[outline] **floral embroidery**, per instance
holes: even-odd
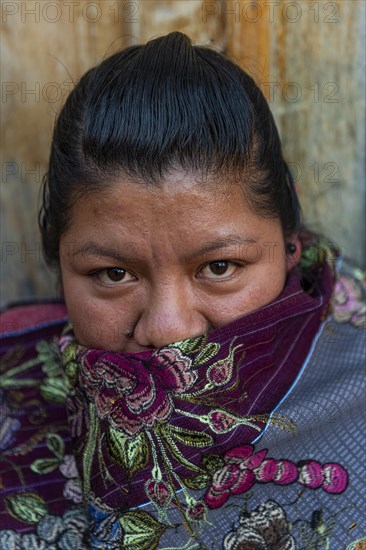
[[[81,483],[78,474],[74,455],[64,455],[64,442],[58,434],[47,434],[46,439],[46,444],[48,448],[55,456],[51,458],[43,458],[37,459],[32,463],[30,467],[32,471],[38,474],[47,474],[58,468],[63,476],[68,478],[63,490],[63,495],[66,499],[71,500],[76,503],[81,503],[83,499]]]
[[[207,343],[205,337],[189,340],[160,349],[148,356],[115,354],[102,350],[89,350],[77,345],[67,336],[59,341],[64,353],[65,368],[71,383],[76,384],[71,401],[73,408],[72,423],[89,425],[89,429],[83,452],[83,489],[85,496],[92,495],[91,479],[96,456],[105,477],[113,478],[112,469],[106,465],[110,460],[122,467],[128,479],[136,483],[142,481],[146,499],[156,506],[159,525],[169,525],[167,509],[176,507],[184,518],[183,522],[188,530],[195,530],[194,523],[199,524],[205,520],[208,508],[221,508],[230,496],[246,493],[255,483],[272,482],[280,486],[296,482],[311,488],[321,487],[328,492],[341,493],[347,485],[347,472],[337,464],[320,465],[314,461],[305,461],[298,465],[286,459],[278,460],[266,456],[267,450],[255,452],[253,445],[241,445],[226,452],[223,456],[201,455],[201,462],[193,462],[184,448],[209,449],[216,441],[216,436],[225,436],[241,426],[247,426],[256,431],[269,420],[269,415],[239,416],[224,408],[213,407],[210,402],[210,392],[214,389],[215,403],[222,389],[235,388],[237,375],[234,365],[235,351],[240,350],[243,356],[242,344],[236,346],[233,338],[225,357],[214,360],[221,346],[214,342]],[[89,403],[88,419],[84,421],[80,416],[83,398],[80,389],[85,392]],[[197,407],[185,407],[184,403],[201,405],[203,395],[211,406],[206,408],[207,413],[196,414]],[[287,430],[293,429],[290,423],[274,415],[271,422]],[[104,433],[108,457],[98,449],[98,443]],[[179,419],[191,419],[201,430],[187,428]],[[193,497],[189,490],[204,490],[205,494]],[[149,463],[149,477],[140,477]],[[181,499],[176,497],[176,489],[181,489]],[[195,360],[188,354],[195,351]],[[137,522],[143,523],[141,514]],[[83,431],[75,427],[74,432]]]
[[[89,430],[89,418],[85,404],[82,397],[82,393],[79,387],[76,387],[73,397],[67,397],[66,402],[66,408],[68,412],[68,417],[71,435],[75,438],[79,438],[83,433],[87,433]]]
[[[28,441],[10,450],[6,457],[29,455],[27,480],[33,488],[41,476],[40,494],[26,491],[27,483],[20,481],[23,489],[6,497],[8,518],[34,533],[21,536],[9,529],[0,533],[0,547],[14,546],[43,549],[98,548],[140,550],[152,550],[175,541],[175,530],[188,541],[184,548],[192,550],[205,542],[215,518],[228,517],[241,498],[229,499],[230,495],[248,497],[248,491],[260,482],[285,486],[293,483],[303,495],[317,489],[328,494],[340,494],[347,486],[347,474],[343,467],[333,463],[321,464],[313,460],[296,462],[268,457],[266,449],[258,451],[249,444],[269,419],[269,413],[244,416],[253,406],[242,407],[252,396],[249,381],[253,379],[257,370],[249,376],[242,358],[268,357],[268,363],[263,360],[257,383],[262,389],[266,373],[276,362],[272,354],[276,333],[250,342],[256,351],[250,356],[251,346],[227,333],[220,344],[197,338],[167,346],[151,356],[138,354],[128,363],[114,362],[114,354],[96,350],[82,350],[67,333],[60,341],[67,379],[60,366],[60,357],[55,342],[37,344],[37,357],[3,372],[4,387],[16,396],[18,405],[4,406],[5,430],[0,432],[6,451],[18,433],[17,414],[26,407],[29,422],[38,422],[34,410],[39,409],[46,420],[42,429],[35,429]],[[239,527],[227,536],[228,549],[251,548],[258,542],[258,548],[275,549],[292,548],[293,540],[284,509],[268,500],[262,507],[242,515]],[[49,422],[47,416],[54,407],[67,403],[77,465],[68,445],[68,436],[57,423]],[[34,385],[41,397],[28,403],[21,399],[23,390]],[[80,507],[70,508],[70,521],[64,507],[81,502],[83,495],[88,507],[88,520]],[[291,432],[293,426],[284,419],[273,415],[271,422]],[[55,482],[52,497],[42,492],[52,472]],[[77,474],[78,466],[83,477],[83,488]],[[64,419],[58,407],[57,418]],[[221,548],[222,538],[214,543]],[[35,456],[31,452],[39,442]],[[76,536],[73,529],[79,520]],[[47,410],[39,405],[47,402]],[[52,514],[61,509],[59,517]],[[100,359],[100,369],[94,369]],[[255,410],[262,410],[263,403]]]
[[[173,495],[172,490],[164,481],[156,481],[153,479],[151,479],[146,482],[146,492],[150,500],[154,503],[160,508],[163,508],[169,505]]]
[[[326,492],[335,494],[342,493],[346,488],[348,481],[347,473],[342,466],[338,464],[330,463],[323,465],[313,460],[309,460],[298,464],[299,468],[299,483],[305,486],[313,489],[321,487]]]
[[[223,542],[223,550],[296,550],[295,541],[293,537],[290,533],[290,525],[287,520],[286,513],[281,506],[272,500],[268,500],[264,504],[259,506],[250,512],[243,512],[240,517],[238,527],[226,535]]]
[[[235,338],[229,348],[227,355],[206,367],[206,362],[216,354],[220,347],[216,342],[207,344],[204,337],[188,341],[191,348],[196,348],[197,355],[194,369],[190,357],[185,355],[187,342],[166,347],[152,354],[148,361],[134,357],[127,361],[118,361],[118,354],[111,354],[102,350],[88,350],[74,345],[68,336],[59,343],[64,352],[66,372],[71,372],[70,381],[75,381],[79,376],[79,382],[70,401],[73,405],[72,425],[80,423],[79,388],[83,388],[89,400],[89,413],[87,422],[89,431],[84,450],[83,487],[85,493],[90,494],[90,481],[93,456],[97,453],[97,441],[104,432],[109,456],[124,469],[130,479],[152,461],[151,477],[144,481],[146,498],[155,504],[161,518],[165,517],[165,508],[171,503],[177,486],[182,489],[187,504],[179,506],[188,521],[198,521],[205,516],[206,505],[192,498],[187,492],[183,477],[177,473],[175,463],[182,465],[186,471],[200,472],[200,467],[190,461],[186,453],[182,452],[181,447],[201,448],[210,447],[215,439],[208,432],[189,429],[175,424],[173,415],[178,413],[183,417],[191,418],[201,425],[207,425],[213,434],[225,434],[242,425],[261,431],[257,424],[265,424],[268,419],[267,415],[249,418],[239,417],[219,408],[209,410],[208,414],[197,415],[182,408],[178,410],[174,404],[172,398],[181,398],[182,402],[191,400],[199,402],[200,395],[213,389],[235,384],[236,375],[233,368],[235,351],[243,346],[234,346]],[[190,392],[198,377],[198,368],[206,368],[203,385]],[[109,422],[104,428],[100,424],[103,420]]]
[[[10,447],[13,442],[16,433],[20,427],[20,421],[11,414],[12,412],[8,403],[6,399],[4,391],[0,390],[0,417],[1,421],[0,432],[0,450],[1,452],[5,450]]]
[[[337,524],[337,516],[348,509],[350,510],[355,506],[351,505],[329,514],[322,508],[313,509],[308,500],[305,507],[301,507],[305,517],[300,514],[299,504],[304,495],[304,491],[299,491],[295,501],[289,502],[285,500],[280,503],[273,500],[268,500],[252,510],[248,510],[248,504],[254,494],[250,493],[245,496],[244,503],[238,522],[224,537],[223,546],[224,550],[294,550],[299,547],[303,550],[328,549],[333,548],[332,541],[337,548],[344,548],[345,541],[335,537],[333,531]],[[347,546],[347,550],[355,550],[354,543]],[[286,514],[286,508],[290,508]]]
[[[366,304],[362,295],[362,289],[354,278],[347,276],[341,276],[337,281],[335,287],[333,299],[333,313],[334,319],[338,322],[349,322],[355,326],[361,328],[361,327],[366,328]]]
[[[173,410],[171,395],[178,395],[190,390],[197,378],[197,374],[191,368],[191,360],[175,348],[165,348],[154,355],[147,368],[141,361],[132,361],[124,363],[122,367],[114,363],[109,354],[98,351],[81,353],[79,357],[81,362],[80,375],[80,382],[85,390],[88,397],[94,401],[99,417],[108,419],[112,427],[118,429],[126,435],[132,437],[136,435],[145,428],[151,429],[158,422],[166,422],[171,417]]]
[[[4,373],[0,374],[0,384],[3,389],[10,390],[16,390],[33,386],[39,388],[40,393],[43,398],[50,403],[61,404],[65,403],[67,396],[73,393],[72,387],[64,373],[60,359],[59,349],[56,340],[49,342],[42,340],[36,344],[37,356],[16,366],[6,369]],[[23,377],[23,373],[31,370],[41,364],[43,375],[41,379],[33,377]],[[8,361],[15,363],[19,358],[20,351],[15,348],[13,355],[3,360],[6,367]]]
[[[362,537],[364,538],[355,541],[349,545],[347,546],[346,550],[366,550],[366,537]]]
[[[92,525],[90,545],[91,548],[103,550],[106,548],[113,550],[117,550],[124,548],[131,550],[153,550],[157,548],[162,535],[165,531],[172,527],[158,521],[149,513],[136,509],[123,512],[110,510],[91,494],[88,510],[89,517]]]
[[[79,550],[86,550],[90,547],[84,541],[88,526],[88,521],[85,513],[82,507],[75,507],[68,510],[61,516],[49,515],[45,506],[35,526],[35,533],[22,535],[13,530],[9,529],[0,531],[0,548],[4,549],[8,549],[12,548],[16,549],[24,548],[38,550],[69,550],[72,548]],[[19,519],[25,518],[29,521],[31,509],[35,504],[38,510],[40,502],[35,495],[29,494],[25,494],[21,503],[18,497],[18,506],[17,511],[20,516]]]
[[[313,488],[321,487],[327,493],[342,493],[346,488],[348,481],[347,473],[341,465],[332,463],[322,465],[315,461],[306,461],[296,464],[289,460],[278,460],[266,457],[267,448],[256,452],[251,444],[234,448],[225,453],[223,459],[213,457],[214,463],[220,463],[219,469],[209,468],[210,458],[206,459],[206,477],[198,476],[198,480],[203,484],[210,479],[210,485],[204,496],[205,503],[211,508],[218,508],[224,505],[230,495],[236,495],[246,493],[256,482],[263,483],[272,482],[278,485],[288,485],[297,482],[306,487]],[[187,483],[193,488],[195,484],[195,478],[191,478]]]
[[[79,478],[75,460],[75,457],[72,455],[65,455],[63,462],[59,467],[59,469],[62,474],[67,480],[63,490],[63,495],[66,499],[71,500],[75,503],[80,504],[83,500],[83,496],[81,482]]]

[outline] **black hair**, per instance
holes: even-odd
[[[169,171],[178,168],[203,176],[214,175],[214,181],[239,181],[250,207],[262,217],[279,217],[285,236],[300,230],[300,210],[290,172],[283,158],[279,136],[272,114],[262,92],[250,76],[222,54],[211,48],[193,45],[188,37],[178,32],[174,32],[139,46],[133,46],[111,56],[85,74],[70,94],[55,124],[48,171],[43,182],[43,202],[39,217],[45,256],[48,263],[59,265],[59,239],[70,223],[73,205],[82,195],[112,184],[121,174],[150,185],[162,185]]]

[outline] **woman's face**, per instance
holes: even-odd
[[[84,197],[74,205],[72,222],[60,240],[60,252],[63,289],[67,307],[78,340],[82,345],[115,351],[134,352],[159,347],[184,339],[196,336],[232,321],[269,303],[281,293],[285,284],[286,274],[298,260],[301,246],[296,238],[297,252],[291,258],[286,257],[285,244],[279,219],[263,219],[248,208],[239,185],[199,185],[194,179],[175,174],[160,188],[124,180],[107,190]]]

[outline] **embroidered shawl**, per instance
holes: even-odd
[[[312,271],[311,290],[303,291],[298,271],[292,271],[281,295],[272,303],[206,335],[140,354],[119,354],[79,347],[68,326],[58,323],[4,337],[1,388],[1,439],[3,487],[0,540],[2,547],[21,548],[127,548],[134,550],[161,548],[295,548],[295,536],[291,533],[286,507],[279,503],[278,490],[292,490],[292,501],[306,502],[308,491],[319,489],[326,498],[334,498],[348,491],[349,473],[343,464],[315,448],[301,456],[301,444],[292,449],[300,414],[283,414],[281,408],[305,379],[319,338],[319,327],[323,327],[333,286],[332,269],[325,263]],[[345,277],[339,287],[333,315],[360,327],[364,314],[359,298],[353,296],[354,307],[350,317],[349,288],[355,279]],[[295,519],[299,533],[307,533],[309,545],[325,522],[322,509],[307,520]],[[242,511],[235,527],[235,517],[231,501]],[[281,440],[287,442],[279,453],[273,453]],[[342,291],[347,297],[348,308],[342,308]],[[262,446],[267,437],[271,443],[271,452]],[[255,497],[265,489],[273,496]]]

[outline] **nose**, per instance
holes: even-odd
[[[143,311],[135,326],[133,336],[136,343],[141,346],[157,348],[162,347],[175,342],[201,335],[208,330],[209,324],[192,300],[190,300],[184,292],[180,292],[175,288],[164,287],[163,291],[152,291],[150,298],[147,302]]]

